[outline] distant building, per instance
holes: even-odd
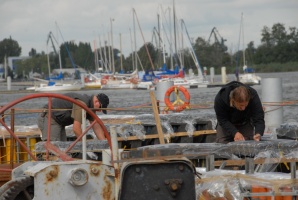
[[[10,68],[14,73],[16,69],[16,67],[15,62],[19,60],[22,60],[27,59],[32,57],[29,56],[23,56],[19,57],[8,57],[8,67],[10,67]]]
[[[4,65],[2,64],[0,64],[0,78],[2,78],[3,77],[5,72],[4,67]]]

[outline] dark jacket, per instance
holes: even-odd
[[[232,81],[220,89],[220,90],[216,96],[214,106],[215,111],[219,125],[223,128],[228,135],[234,136],[238,131],[235,125],[240,125],[246,123],[252,123],[255,129],[255,133],[260,133],[258,134],[263,135],[265,127],[264,114],[262,104],[256,90],[248,86],[236,81]],[[242,111],[238,110],[235,108],[230,106],[230,102],[229,95],[232,90],[240,86],[244,86],[248,88],[251,96],[250,100],[247,107]]]
[[[56,98],[55,97],[52,101],[52,109],[66,109],[68,110],[57,111],[53,111],[52,114],[53,119],[59,124],[64,126],[68,126],[72,124],[73,124],[74,120],[71,116],[73,105],[73,103],[68,101]],[[65,96],[71,97],[71,98],[80,100],[84,102],[88,108],[93,108],[93,102],[92,100],[93,96],[84,95],[75,93],[66,93]],[[87,114],[87,119],[89,120],[93,120],[91,116]],[[47,107],[48,105],[44,106]]]

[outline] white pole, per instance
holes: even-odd
[[[85,87],[85,81],[86,73],[82,73],[81,75],[81,79],[82,87]]]
[[[221,69],[222,83],[225,84],[226,84],[227,80],[226,79],[226,67],[222,67]]]
[[[9,75],[7,78],[7,90],[9,90],[10,92],[11,88],[11,77]]]
[[[111,126],[110,129],[112,148],[112,163],[114,167],[115,172],[119,172],[120,167],[119,163],[115,162],[116,161],[119,159],[118,139],[117,138],[116,126]],[[116,177],[115,184],[115,199],[118,199],[119,189],[119,175],[120,177],[119,173]]]
[[[211,67],[210,70],[210,82],[213,83],[214,83],[214,79],[215,73],[214,67]]]
[[[5,74],[4,78],[6,79],[8,75],[7,62],[7,58],[5,54],[4,61],[4,76]]]
[[[165,108],[166,104],[164,102],[165,94],[168,89],[172,86],[174,85],[174,81],[161,81],[163,82],[158,82],[156,85],[156,90],[155,92],[156,100],[160,101],[159,102],[160,111],[161,111]],[[172,93],[170,97],[170,100],[173,101],[175,96],[174,97],[174,93]]]
[[[264,103],[265,113],[265,121],[266,127],[265,132],[270,133],[274,132],[275,133],[273,130],[278,127],[283,123],[283,107],[280,105],[282,101],[282,82],[281,78],[265,78],[267,79],[262,79],[262,102]]]

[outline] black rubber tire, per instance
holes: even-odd
[[[0,189],[0,200],[26,200],[33,199],[34,195],[34,181],[33,177],[27,176],[22,176],[12,180],[11,180],[4,184]]]

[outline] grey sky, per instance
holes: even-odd
[[[120,34],[121,32],[123,54],[127,56],[132,50],[130,31],[133,36],[133,24],[132,9],[134,8],[137,14],[146,42],[151,42],[153,27],[157,27],[157,14],[160,7],[162,6],[168,16],[170,8],[172,8],[173,0],[152,0],[148,1],[140,0],[55,0],[0,0],[0,19],[1,29],[0,40],[11,37],[18,42],[22,49],[22,55],[26,57],[31,48],[35,48],[37,52],[46,51],[46,42],[48,33],[51,31],[57,36],[57,31],[55,27],[55,22],[57,22],[65,41],[86,42],[90,42],[93,49],[93,42],[96,38],[98,48],[100,36],[102,45],[106,39],[107,41],[111,30],[111,18],[115,19],[112,23],[113,31],[113,47],[120,49]],[[274,23],[283,23],[287,29],[290,27],[298,27],[298,0],[175,0],[177,17],[184,20],[191,38],[202,37],[207,40],[213,27],[216,27],[222,37],[228,40],[226,43],[230,51],[237,51],[241,16],[242,11],[244,15],[244,40],[246,45],[249,41],[254,41],[256,46],[260,45],[261,31],[266,24],[270,29]],[[136,30],[137,48],[143,45],[143,40],[138,27]],[[59,43],[63,42],[59,34]]]

